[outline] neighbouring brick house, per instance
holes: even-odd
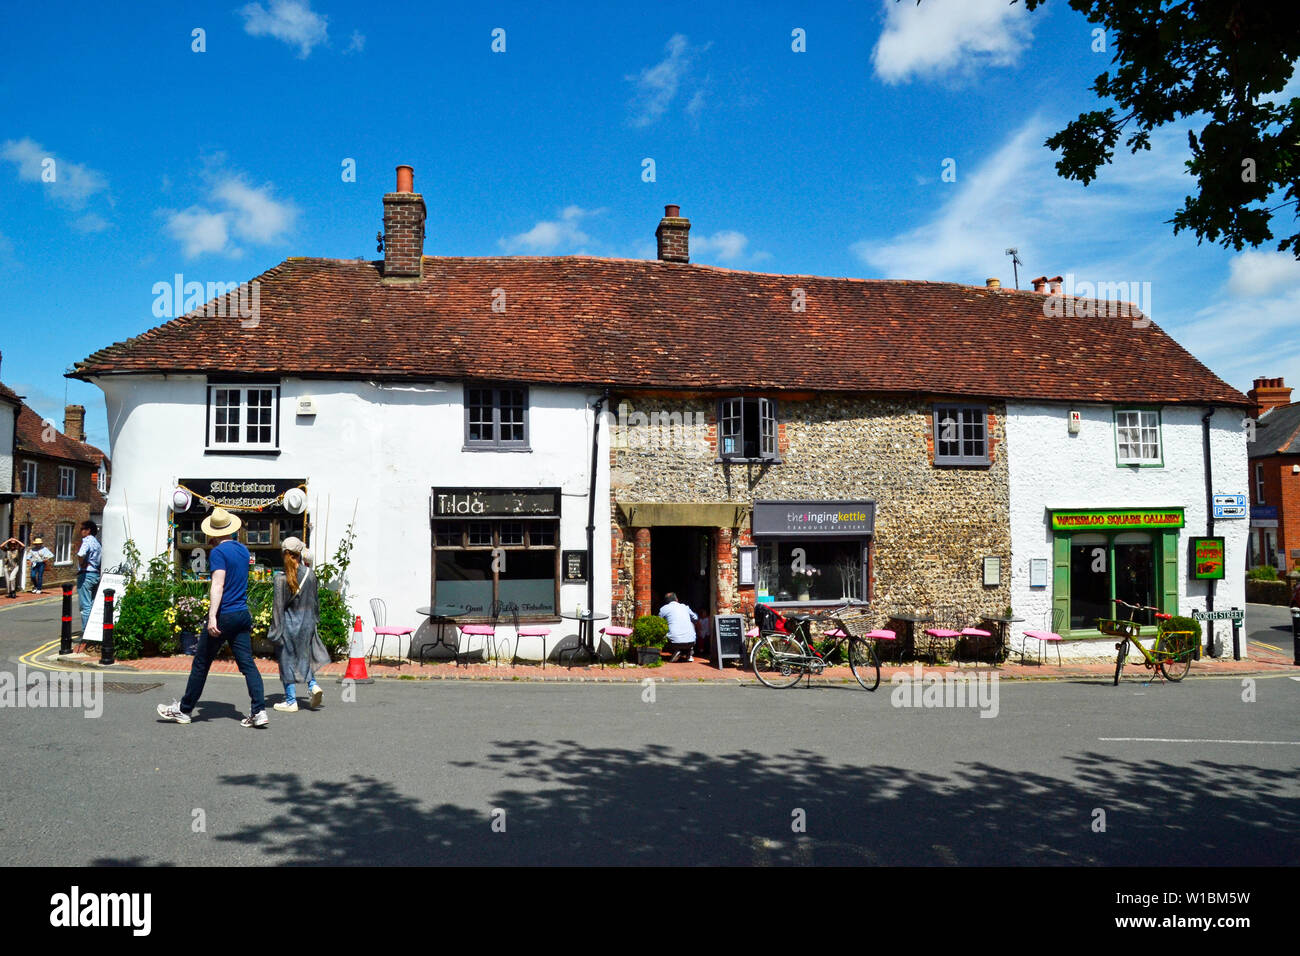
[[[1247,395],[1255,404],[1255,440],[1248,445],[1251,530],[1249,563],[1253,566],[1267,564],[1274,566],[1283,574],[1300,569],[1300,403],[1290,403],[1292,390],[1280,379],[1257,378]]]
[[[60,431],[51,420],[44,420],[26,404],[20,404],[17,420],[17,434],[13,483],[13,535],[28,543],[38,535],[55,556],[45,576],[47,586],[76,578],[75,556],[80,544],[79,526],[83,521],[103,518],[109,458],[101,451],[85,442],[83,406],[70,405],[65,408],[64,430]]]
[[[649,261],[589,257],[465,257],[424,255],[426,208],[407,167],[399,167],[397,191],[384,195],[384,260],[289,259],[260,276],[258,320],[242,323],[233,307],[200,309],[90,355],[71,374],[104,389],[116,476],[106,512],[105,562],[118,562],[128,527],[145,555],[165,551],[197,572],[203,565],[197,521],[224,494],[242,509],[255,560],[272,562],[287,527],[283,494],[304,486],[307,510],[294,518],[318,559],[328,557],[347,524],[358,532],[350,579],[355,598],[384,598],[391,623],[418,624],[417,606],[455,605],[476,622],[493,599],[519,602],[530,621],[554,625],[549,653],[573,631],[559,613],[590,604],[619,624],[656,609],[664,591],[675,590],[702,611],[748,611],[759,601],[813,608],[849,597],[869,600],[878,615],[951,603],[970,618],[1017,604],[1015,577],[1042,548],[1052,507],[1031,501],[1023,557],[1012,520],[1014,461],[1034,462],[1019,493],[1022,504],[1065,474],[1090,475],[1098,463],[1043,453],[1038,439],[1011,440],[1012,416],[1043,421],[1040,405],[1076,405],[1110,423],[1112,409],[1219,405],[1240,412],[1248,403],[1155,326],[1072,311],[1051,317],[1042,294],[948,283],[768,275],[690,264],[689,221],[672,205],[658,224],[659,257]],[[1182,459],[1159,473],[1162,502],[1190,515],[1205,482]],[[1161,553],[1177,577],[1178,555],[1172,545]]]

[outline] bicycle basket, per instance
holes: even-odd
[[[861,611],[847,611],[833,618],[834,620],[845,633],[853,637],[862,638],[872,630],[872,619],[868,613]]]
[[[1108,619],[1098,619],[1098,629],[1103,634],[1112,636],[1129,637],[1136,637],[1140,631],[1140,626],[1137,622]]]

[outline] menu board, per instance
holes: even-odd
[[[739,614],[725,614],[713,616],[713,642],[714,658],[718,668],[722,669],[724,659],[743,660],[745,637],[745,617]]]
[[[562,555],[562,579],[564,583],[586,582],[588,578],[588,553],[584,550],[563,550]]]

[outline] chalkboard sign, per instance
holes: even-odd
[[[587,561],[588,553],[584,550],[564,550],[562,555],[563,583],[586,582],[588,579],[588,572]]]
[[[745,619],[743,615],[735,614],[725,614],[713,616],[713,631],[714,657],[718,668],[722,670],[724,659],[742,660],[744,655]]]

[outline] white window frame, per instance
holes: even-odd
[[[30,460],[23,460],[22,465],[22,476],[21,495],[27,497],[35,497],[37,494],[38,482],[38,466],[37,462]]]
[[[59,480],[57,498],[69,500],[76,498],[76,467],[65,466],[59,465],[58,470]]]
[[[1115,445],[1117,466],[1163,466],[1163,446],[1161,430],[1161,414],[1158,409],[1136,408],[1116,408],[1115,413]],[[1155,455],[1151,456],[1141,455],[1141,447],[1152,444],[1147,439],[1154,435]],[[1126,416],[1137,416],[1135,425]]]
[[[56,523],[55,529],[54,565],[70,565],[72,561],[72,542],[75,526],[71,523]],[[66,528],[66,535],[60,535]]]
[[[108,483],[107,472],[102,463],[96,474],[96,486],[98,491],[102,494],[108,494]]]
[[[1264,476],[1262,463],[1256,463],[1255,468],[1256,490],[1256,498],[1258,504],[1264,504]]]
[[[267,382],[249,383],[209,383],[207,387],[207,419],[205,431],[205,448],[209,451],[235,451],[266,452],[279,450],[280,384]],[[270,427],[270,441],[248,441],[249,415],[249,392],[270,391],[270,421],[256,427]],[[230,428],[230,422],[218,423],[218,412],[222,409],[238,407],[238,439],[234,441],[217,441],[217,427]],[[217,405],[218,392],[239,392],[237,406]]]

